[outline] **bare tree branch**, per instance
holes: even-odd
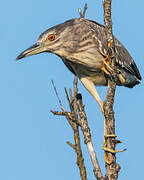
[[[81,127],[84,137],[84,141],[87,146],[89,152],[89,156],[90,155],[94,170],[93,169],[95,177],[99,180],[104,180],[99,164],[97,159],[95,151],[93,145],[91,137],[90,129],[88,125],[86,114],[84,108],[84,106],[82,102],[82,98],[81,94],[78,94],[77,97],[77,103],[79,115],[80,116],[80,120],[79,124]]]
[[[79,130],[79,126],[77,122],[78,116],[74,107],[74,102],[71,90],[69,90],[70,94],[70,99],[68,93],[65,87],[65,90],[66,96],[69,103],[70,108],[71,112],[67,112],[64,108],[58,95],[58,93],[55,86],[53,80],[52,82],[53,86],[61,108],[62,112],[52,111],[51,112],[55,115],[65,116],[68,122],[72,128],[73,130],[74,136],[74,140],[75,144],[74,145],[70,142],[68,142],[66,143],[75,150],[77,157],[77,164],[79,168],[80,174],[82,180],[87,180],[87,176],[86,169],[84,163],[84,159],[82,153],[80,141]],[[74,83],[74,93],[76,97],[77,91],[77,78],[75,78]]]
[[[116,144],[121,141],[115,140],[115,121],[113,108],[115,92],[116,88],[116,83],[115,83],[109,79],[108,82],[108,87],[106,99],[104,103],[104,130],[105,134],[104,135],[107,140],[105,143],[106,148],[104,149],[106,152],[105,156],[109,163],[106,164],[106,179],[111,180],[116,180],[118,177],[118,173],[120,170],[120,168],[119,164],[116,163],[116,157],[115,153],[125,151],[123,150],[115,151]],[[108,50],[108,56],[109,56],[111,60],[111,65],[114,70],[115,66],[115,48],[113,35],[112,30],[111,10],[111,0],[105,0],[103,4],[104,8],[104,20],[107,31]],[[110,152],[109,153],[109,149],[114,150]],[[111,57],[114,57],[113,60]]]
[[[77,155],[77,164],[79,168],[81,177],[82,180],[86,180],[87,179],[86,174],[86,170],[84,165],[84,161],[80,144],[79,130],[78,126],[80,126],[84,136],[84,141],[87,146],[91,159],[93,165],[94,171],[93,169],[95,177],[99,180],[104,180],[104,178],[101,171],[96,155],[93,145],[91,137],[90,129],[88,125],[86,114],[84,108],[84,106],[82,102],[82,98],[81,94],[77,94],[78,89],[77,86],[77,77],[75,77],[74,82],[74,96],[72,96],[72,92],[71,89],[69,89],[70,99],[67,91],[65,87],[65,89],[66,97],[69,103],[69,105],[71,112],[67,112],[62,105],[61,101],[58,95],[58,93],[54,84],[54,81],[53,83],[54,89],[59,100],[59,103],[63,112],[51,111],[51,112],[55,115],[65,116],[67,120],[72,128],[74,133],[74,136],[75,144],[70,143],[72,142],[67,142],[75,151]]]

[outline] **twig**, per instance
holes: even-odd
[[[85,3],[84,9],[82,14],[80,7],[78,10],[80,17],[80,18],[84,18],[86,13],[87,7],[87,3]]]
[[[67,112],[60,112],[51,110],[51,112],[55,115],[66,116],[67,114]]]
[[[78,86],[78,79],[76,75],[74,78],[74,97],[76,100],[76,94],[77,96],[78,89],[77,84]]]
[[[57,92],[56,87],[54,84],[54,82],[55,81],[51,80],[54,90],[58,100],[61,110],[64,112],[66,111],[62,105],[62,103]]]
[[[70,101],[67,90],[65,87],[65,91],[68,102],[70,105]]]
[[[73,98],[72,97],[72,92],[70,88],[69,91],[71,102]]]

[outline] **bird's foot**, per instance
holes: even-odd
[[[110,64],[111,64],[111,59],[108,55],[103,59],[104,65],[101,69],[108,75],[110,75],[110,73],[114,71]]]
[[[104,143],[103,150],[105,151],[104,155],[104,159],[107,164],[111,164],[111,163],[107,157],[107,153],[106,155],[107,152],[115,154],[119,152],[122,152],[126,150],[126,149],[115,150],[107,147],[107,139],[110,138],[116,138],[116,135],[115,134],[111,134],[109,135],[105,135],[104,138]],[[116,142],[114,143],[122,143],[122,141],[114,139],[112,139]]]
[[[111,58],[108,54],[103,60],[104,64],[104,67],[103,65],[102,69],[107,75],[111,75],[109,74],[114,71],[112,67],[111,66],[112,63]],[[113,40],[111,40],[108,44],[108,48],[110,48],[112,46]]]
[[[100,69],[102,70],[108,75],[110,75],[113,71],[114,73],[114,70],[110,65],[110,61],[111,61],[109,56],[105,56],[107,57],[103,60],[104,64],[104,66]],[[116,74],[117,73],[119,81],[122,83],[120,84],[124,84],[126,80],[121,73],[117,70],[115,70]]]
[[[112,64],[111,57],[108,55],[103,59],[104,65],[101,69],[108,75],[110,75],[113,71],[114,73],[114,70],[112,66],[110,65]],[[115,74],[116,72],[118,74],[118,78],[122,85],[123,84],[124,84],[126,80],[125,79],[121,73],[120,74],[119,70],[115,70]],[[113,40],[112,40],[108,43],[108,47],[110,48],[112,46]]]

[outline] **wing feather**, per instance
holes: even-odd
[[[119,41],[114,37],[116,52],[116,63],[124,69],[130,73],[134,75],[140,80],[142,79],[142,78],[138,69],[134,61],[127,50],[122,44],[120,41]],[[98,51],[101,51],[101,54],[106,55],[107,46],[106,31],[105,26],[102,25],[94,21],[88,20],[87,19],[87,24],[95,34],[95,40],[102,43],[100,43],[101,46],[99,47],[98,45]]]

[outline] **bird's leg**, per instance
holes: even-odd
[[[100,107],[103,114],[104,114],[103,105],[103,103],[98,94],[96,90],[95,86],[93,82],[86,78],[80,78],[80,79],[82,83],[85,87],[96,100],[98,103]],[[118,152],[122,152],[126,149],[117,150],[114,150],[110,148],[107,147],[107,139],[110,138],[116,138],[116,135],[114,134],[109,134],[111,135],[107,134],[107,132],[105,126],[105,119],[104,122],[104,143],[103,150],[105,151],[104,156],[105,161],[107,164],[111,164],[111,162],[107,159],[106,152],[109,152],[114,154]],[[114,140],[116,143],[120,143],[122,142],[114,139]]]
[[[80,80],[85,87],[96,100],[98,103],[101,109],[102,113],[104,112],[103,109],[103,103],[98,94],[95,87],[94,83],[88,79],[84,77],[85,78],[80,78]]]

